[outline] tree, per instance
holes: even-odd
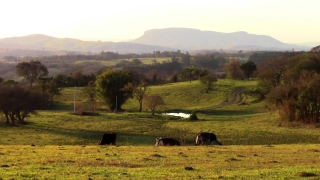
[[[309,51],[311,52],[320,52],[320,45],[319,45],[315,47],[314,47]]]
[[[48,69],[38,61],[32,61],[28,62],[24,62],[17,64],[16,68],[15,72],[16,71],[17,76],[22,77],[23,77],[30,83],[30,87],[32,87],[33,84],[38,78],[47,76],[48,74]]]
[[[58,86],[56,81],[51,77],[42,77],[44,78],[39,78],[36,82],[35,86],[35,90],[39,90],[37,91],[42,94],[44,101],[46,98],[48,105],[52,105],[53,103],[53,97],[62,94],[60,93],[60,89]]]
[[[94,81],[90,81],[86,87],[84,87],[83,92],[84,93],[86,97],[88,97],[92,105],[92,111],[95,112],[96,106],[97,96],[96,85]]]
[[[153,116],[155,113],[156,107],[162,105],[166,104],[164,102],[164,101],[160,95],[152,95],[148,96],[145,96],[144,101],[145,106],[146,106],[151,109],[151,112]]]
[[[185,67],[190,67],[191,65],[191,56],[187,51],[185,55],[184,53],[181,57],[181,64]]]
[[[200,71],[198,68],[194,67],[189,67],[191,68],[184,68],[180,74],[181,74],[181,75],[184,79],[188,79],[190,82],[190,84],[193,79],[197,79],[198,75],[199,75]]]
[[[216,74],[214,72],[210,72],[210,73],[204,76],[200,77],[200,82],[205,85],[206,85],[206,92],[207,94],[210,89],[211,89],[211,85],[215,82],[217,81]]]
[[[121,106],[124,104],[127,99],[131,97],[131,92],[122,90],[126,84],[131,83],[133,82],[132,78],[128,73],[118,70],[109,69],[104,72],[101,75],[97,76],[97,80],[95,82],[97,89],[98,96],[108,105],[110,110],[122,110]]]
[[[10,119],[13,126],[17,120],[20,124],[25,124],[25,118],[29,117],[31,113],[32,114],[36,114],[36,109],[40,108],[43,104],[43,102],[42,95],[37,92],[25,88],[18,85],[11,84],[9,85],[0,85],[0,108],[4,113],[8,124]]]
[[[262,68],[261,68],[257,77],[258,79],[258,86],[261,87],[263,95],[264,94],[268,94],[271,90],[271,89],[275,87],[280,86],[283,79],[289,63],[289,59],[285,56],[278,56],[280,57],[275,57],[267,60],[263,63]]]
[[[241,75],[241,72],[239,60],[234,60],[230,61],[231,62],[225,64],[224,66],[224,70],[227,71],[227,78],[234,79],[239,79]]]
[[[256,64],[255,63],[251,61],[246,61],[248,62],[244,63],[240,66],[240,68],[245,75],[248,79],[252,76],[253,72],[257,70]]]
[[[139,104],[139,112],[142,112],[142,104],[143,104],[142,102],[146,92],[147,88],[147,83],[143,81],[138,84],[139,85],[134,85],[133,83],[129,83],[123,88],[125,92],[126,91],[132,92],[132,97],[133,97],[138,100]]]

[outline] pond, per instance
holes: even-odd
[[[189,118],[190,116],[190,114],[182,113],[163,113],[161,114],[166,115],[177,116],[185,118]]]

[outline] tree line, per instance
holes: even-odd
[[[145,96],[148,85],[171,82],[188,81],[200,80],[204,86],[206,92],[210,91],[211,87],[219,78],[244,79],[249,79],[253,77],[257,77],[259,83],[257,92],[269,102],[274,104],[278,108],[282,118],[290,121],[317,122],[320,109],[319,102],[317,96],[320,90],[319,82],[320,78],[320,58],[318,48],[308,52],[283,53],[278,56],[272,56],[260,62],[256,63],[250,59],[245,62],[241,62],[237,59],[227,59],[226,57],[215,54],[200,55],[192,56],[187,53],[180,53],[180,57],[174,56],[169,60],[160,63],[155,61],[151,64],[145,65],[138,59],[128,62],[122,61],[122,67],[102,69],[94,74],[85,74],[80,71],[75,71],[67,75],[59,74],[53,77],[48,77],[48,69],[41,62],[33,60],[26,62],[18,63],[15,68],[16,75],[24,79],[20,82],[16,82],[12,80],[5,80],[0,78],[1,83],[0,90],[1,109],[7,118],[7,122],[11,121],[12,125],[16,121],[23,123],[25,118],[36,111],[34,110],[51,104],[54,96],[59,95],[61,88],[65,87],[80,86],[84,87],[84,92],[92,103],[92,110],[94,110],[97,99],[103,100],[111,111],[115,110],[122,111],[121,106],[126,102],[128,98],[136,98],[140,106],[139,111],[142,111],[143,104],[149,108],[154,115],[155,107],[164,103],[161,97],[157,95]],[[216,73],[217,69],[222,69],[226,72],[225,76],[218,76]],[[38,101],[33,101],[27,98],[35,99]],[[25,102],[33,102],[31,105]]]
[[[282,119],[292,122],[293,121],[297,121],[307,123],[320,123],[320,100],[319,96],[320,92],[320,54],[317,48],[313,48],[310,52],[290,53],[283,54],[279,56],[268,59],[262,62],[260,70],[257,76],[258,82],[259,92],[265,97],[266,101],[273,105],[277,108]]]

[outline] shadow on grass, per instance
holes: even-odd
[[[52,137],[57,137],[57,138],[51,141],[49,141],[45,140],[44,142],[38,141],[41,145],[46,145],[41,143],[48,143],[51,145],[99,145],[101,139],[104,133],[112,132],[110,131],[92,130],[76,129],[60,128],[56,129],[50,128],[42,129],[33,127],[29,127],[31,128],[38,133],[42,133],[47,134]],[[120,132],[115,132],[117,135],[117,145],[154,145],[156,136],[130,133]],[[60,137],[62,136],[63,138]]]

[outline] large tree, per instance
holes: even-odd
[[[118,70],[108,69],[100,75],[97,78],[96,82],[97,92],[100,98],[108,105],[110,110],[122,110],[121,106],[124,104],[127,99],[131,97],[132,92],[128,91],[124,91],[122,90],[126,84],[131,83],[132,83],[132,77],[126,72],[125,72]]]
[[[7,120],[7,123],[11,122],[14,126],[17,120],[20,124],[25,124],[25,118],[29,117],[30,114],[35,114],[36,112],[35,110],[39,108],[43,105],[43,99],[41,94],[35,91],[31,91],[30,89],[27,89],[18,85],[12,84],[8,84],[10,85],[0,85],[0,108],[3,112]]]
[[[241,76],[241,72],[239,60],[231,60],[230,62],[225,64],[224,67],[224,69],[227,73],[227,78],[234,79],[239,79]]]
[[[36,81],[35,88],[32,88],[36,90],[41,94],[42,94],[44,100],[46,100],[48,105],[52,105],[53,103],[53,97],[56,96],[60,95],[60,89],[58,86],[56,81],[51,77],[43,77],[45,78],[40,78]]]
[[[48,70],[41,62],[37,61],[29,61],[31,62],[26,62],[18,63],[15,70],[17,76],[22,77],[24,77],[29,83],[31,88],[35,81],[36,82],[38,78],[47,76],[48,74]]]
[[[257,70],[256,64],[255,63],[251,61],[247,61],[247,62],[240,65],[240,68],[245,75],[248,79],[252,76],[253,72]]]
[[[95,112],[97,99],[97,95],[96,86],[94,81],[90,81],[87,86],[83,88],[83,92],[85,96],[89,99],[92,105],[92,111]]]
[[[142,102],[144,97],[147,90],[147,83],[143,81],[138,84],[129,83],[126,85],[124,86],[126,87],[122,89],[125,91],[133,92],[132,93],[132,97],[138,100],[139,104],[139,112],[143,111],[142,110]]]
[[[281,82],[283,82],[284,76],[290,61],[287,56],[278,56],[280,57],[275,57],[267,60],[263,62],[259,71],[259,73],[257,77],[259,82],[258,81],[258,86],[262,89],[262,93],[264,94],[268,94],[272,89],[273,88],[281,85]]]

